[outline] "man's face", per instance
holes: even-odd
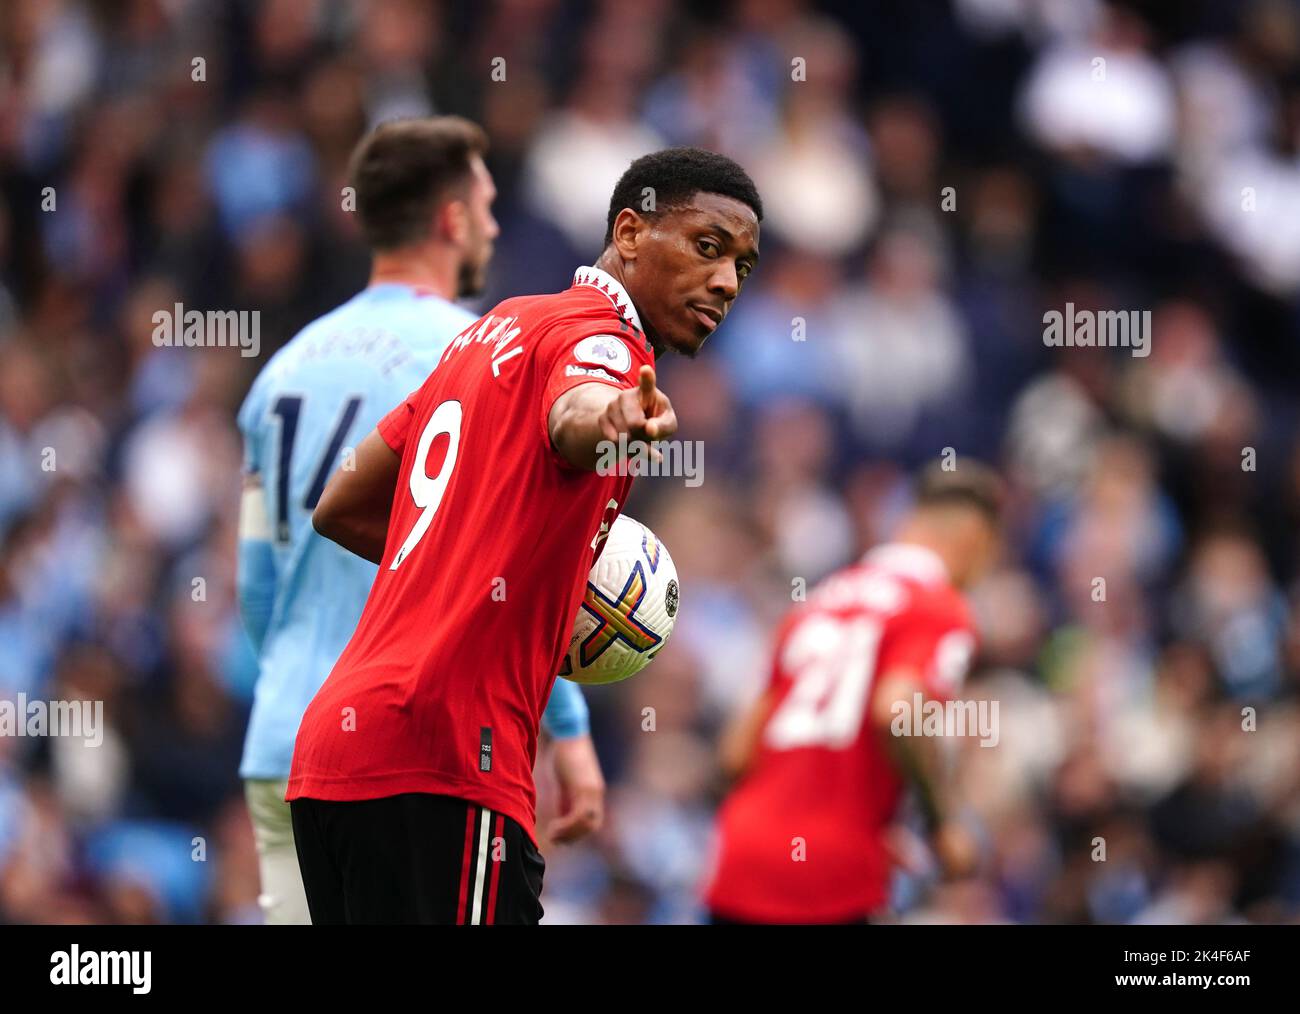
[[[635,218],[635,236],[630,219],[624,233],[616,221],[615,240],[624,256],[626,284],[651,339],[659,348],[668,348],[692,358],[725,317],[758,258],[759,223],[753,210],[741,200],[700,191],[685,205],[667,209],[652,218]]]
[[[960,588],[968,588],[986,575],[997,561],[1001,546],[1000,530],[982,513],[973,509],[964,509],[957,526],[957,543],[960,548],[959,561],[957,565],[958,572],[953,575],[954,583]]]
[[[466,200],[469,228],[459,267],[458,296],[464,297],[479,294],[486,284],[486,274],[493,252],[493,243],[500,230],[490,208],[497,193],[489,171],[481,158],[475,155],[472,161],[472,178]]]

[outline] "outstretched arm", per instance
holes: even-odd
[[[644,364],[640,369],[637,388],[619,388],[596,382],[577,385],[555,400],[549,412],[548,429],[552,445],[566,461],[578,468],[595,471],[599,457],[599,446],[604,440],[617,444],[620,434],[626,434],[629,441],[652,441],[671,437],[678,425],[669,398],[657,388],[654,368]]]

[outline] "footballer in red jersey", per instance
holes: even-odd
[[[753,709],[723,738],[723,765],[742,779],[721,807],[713,867],[704,891],[713,922],[809,923],[866,921],[886,903],[891,867],[888,834],[906,784],[915,784],[935,834],[936,853],[949,872],[964,872],[973,855],[968,839],[953,821],[935,740],[896,735],[897,702],[946,701],[957,691],[976,643],[969,611],[957,589],[976,578],[991,559],[998,537],[997,479],[980,465],[961,463],[954,472],[933,467],[921,478],[916,506],[895,539],[822,581],[785,620],[777,634],[770,684]]]
[[[668,349],[692,357],[727,313],[757,259],[761,203],[749,177],[730,158],[697,149],[670,149],[637,159],[619,181],[611,201],[605,249],[594,266],[579,268],[568,291],[507,299],[453,340],[424,384],[390,412],[357,449],[355,469],[336,472],[312,516],[317,531],[381,565],[356,631],[301,720],[288,785],[297,849],[313,922],[537,923],[543,865],[535,844],[533,768],[540,718],[565,650],[593,561],[626,500],[632,477],[597,472],[603,441],[663,439],[677,426],[670,402],[656,387],[654,359]],[[657,195],[653,211],[639,211],[647,187]]]

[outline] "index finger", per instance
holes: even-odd
[[[639,397],[644,407],[653,407],[653,397],[656,387],[656,377],[654,368],[647,364],[641,366],[639,373]]]

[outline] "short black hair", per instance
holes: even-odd
[[[456,187],[472,179],[472,158],[487,153],[488,137],[478,125],[456,115],[392,120],[381,124],[361,140],[351,156],[349,171],[363,234],[372,249],[381,251],[396,249],[420,239],[427,233],[430,217],[437,206],[451,197]]]
[[[1003,482],[994,470],[970,458],[952,461],[950,468],[943,461],[933,461],[918,474],[916,489],[916,503],[918,507],[958,505],[976,509],[994,526],[998,525],[1004,509],[1006,493]]]
[[[615,220],[623,209],[630,208],[648,217],[685,204],[698,192],[714,193],[735,199],[749,206],[761,223],[763,216],[762,201],[751,178],[738,163],[724,155],[695,147],[674,147],[647,154],[633,161],[616,185],[611,198],[607,220],[606,247],[611,243]],[[648,188],[654,193],[653,211],[643,210]]]

